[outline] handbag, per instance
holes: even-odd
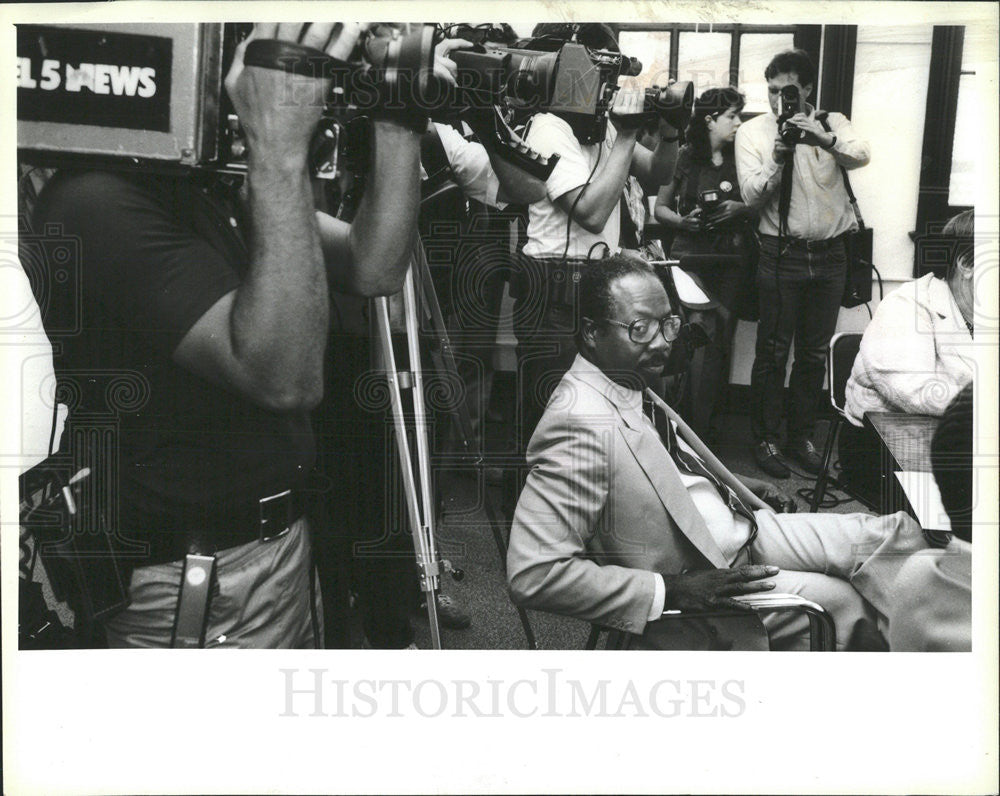
[[[872,298],[873,264],[872,256],[873,250],[873,230],[865,225],[846,170],[843,166],[839,166],[846,191],[858,224],[858,230],[844,234],[845,251],[847,259],[847,269],[845,283],[840,305],[846,309],[870,302]],[[816,116],[826,131],[832,132],[825,114]]]

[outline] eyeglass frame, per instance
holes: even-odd
[[[638,345],[647,345],[655,339],[657,333],[655,330],[648,340],[642,341],[634,339],[632,335],[632,330],[635,325],[642,321],[655,321],[658,325],[658,332],[662,335],[665,342],[674,342],[678,337],[683,320],[680,315],[670,314],[659,319],[643,318],[638,318],[628,323],[614,319],[608,318],[601,318],[599,320],[619,326],[626,329],[628,333],[629,340]],[[672,337],[667,337],[665,321],[673,321],[674,328]]]

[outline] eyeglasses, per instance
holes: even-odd
[[[605,322],[617,325],[627,329],[629,338],[633,343],[646,345],[651,342],[659,331],[666,342],[672,342],[677,338],[681,325],[681,318],[676,315],[669,315],[658,320],[644,318],[636,319],[630,323],[626,323],[614,319],[604,318]]]

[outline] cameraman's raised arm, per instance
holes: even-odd
[[[322,245],[330,286],[339,292],[364,296],[388,295],[400,291],[409,264],[419,208],[419,134],[408,127],[386,120],[375,120],[374,125],[374,148],[372,173],[353,222],[349,224],[323,213],[317,213]]]
[[[657,193],[661,186],[670,183],[673,179],[678,153],[678,142],[679,138],[677,130],[666,121],[661,119],[658,123],[658,132],[659,141],[654,151],[649,149],[641,143],[637,144],[633,155],[631,172],[639,181],[644,191],[651,195]]]
[[[240,286],[221,298],[191,327],[172,354],[178,365],[223,385],[259,405],[279,412],[313,408],[322,397],[322,372],[329,313],[327,283],[308,172],[307,155],[310,138],[322,111],[329,81],[256,66],[243,66],[246,45],[252,38],[298,41],[301,24],[273,23],[256,26],[253,35],[239,47],[225,84],[249,142],[248,181],[251,228],[248,270]],[[343,58],[358,36],[358,26],[327,23],[306,27],[301,43]]]
[[[792,156],[794,149],[783,142],[775,131],[773,141],[766,140],[769,133],[742,127],[737,131],[734,148],[740,192],[747,205],[755,209],[761,208],[779,187],[784,160]]]
[[[637,143],[641,125],[644,95],[641,90],[623,90],[617,93],[610,117],[617,134],[606,164],[599,164],[589,184],[568,191],[553,200],[566,214],[573,208],[573,220],[592,234],[600,234],[619,201],[629,173],[634,173],[644,186],[651,185],[657,190],[661,181],[670,181],[676,156],[676,144],[662,140],[654,153]]]

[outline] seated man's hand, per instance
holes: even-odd
[[[664,610],[694,611],[728,609],[752,611],[750,607],[734,598],[739,596],[772,590],[776,584],[760,579],[778,574],[778,567],[766,565],[743,565],[734,569],[699,570],[675,575],[664,574],[665,595]]]
[[[287,73],[283,69],[244,65],[244,53],[252,40],[280,40],[313,48],[339,59],[348,57],[363,29],[356,23],[261,23],[256,25],[250,36],[239,45],[224,84],[248,139],[251,153],[279,165],[294,165],[305,162],[311,137],[323,111],[332,81],[328,77]]]

